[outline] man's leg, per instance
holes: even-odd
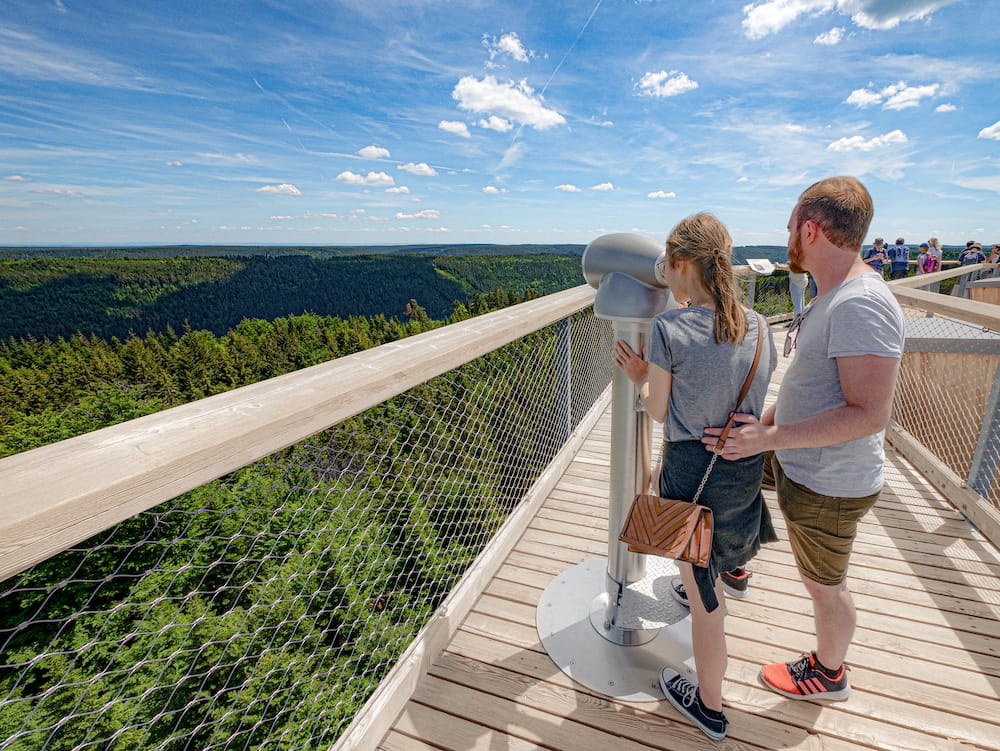
[[[823,585],[802,576],[805,586],[813,601],[817,646],[815,652],[820,664],[832,671],[837,671],[844,662],[856,627],[856,611],[852,596],[847,586],[846,580],[836,585]]]
[[[793,699],[843,700],[851,694],[844,663],[856,626],[856,610],[846,583],[847,569],[859,519],[875,504],[878,493],[862,498],[848,498],[825,496],[789,479],[775,456],[772,464],[779,503],[786,520],[789,539],[800,575],[813,602],[817,649],[796,661],[763,666],[760,679],[771,689]]]

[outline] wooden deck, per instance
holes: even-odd
[[[858,610],[858,629],[848,658],[853,692],[849,701],[829,704],[789,701],[760,686],[757,677],[760,664],[790,659],[814,646],[811,607],[786,542],[767,546],[749,566],[754,573],[748,598],[730,601],[727,624],[729,663],[724,696],[731,729],[725,743],[713,745],[666,702],[620,702],[576,684],[553,664],[537,638],[534,607],[551,579],[584,559],[606,556],[610,425],[610,413],[606,413],[441,655],[432,666],[379,748],[391,751],[427,749],[509,751],[541,748],[556,751],[630,751],[704,748],[718,745],[733,749],[1000,749],[1000,554],[890,446],[885,490],[875,509],[862,521],[849,579]],[[771,493],[766,494],[781,536],[785,525]]]

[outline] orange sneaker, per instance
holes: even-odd
[[[831,677],[820,667],[814,651],[793,662],[767,665],[761,668],[760,679],[763,684],[772,690],[791,699],[802,700],[808,699],[834,701],[846,700],[851,693],[846,671],[846,665],[842,665],[836,676]]]

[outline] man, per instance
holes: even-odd
[[[980,243],[973,241],[969,241],[966,245],[966,249],[960,254],[959,259],[961,265],[975,265],[986,261],[986,256],[982,251],[982,247]]]
[[[883,486],[884,437],[903,348],[904,322],[902,311],[885,282],[861,258],[859,252],[874,212],[868,189],[852,177],[834,177],[815,183],[801,195],[789,221],[789,263],[793,269],[807,271],[816,281],[819,294],[786,341],[786,355],[795,352],[774,405],[758,419],[740,416],[722,451],[722,458],[734,459],[771,451],[779,505],[786,519],[789,539],[800,575],[813,602],[817,648],[794,662],[764,665],[759,676],[766,686],[791,699],[844,700],[850,693],[844,662],[856,625],[855,607],[845,579],[858,521],[874,504]],[[722,430],[707,429],[703,443],[710,451]]]
[[[864,256],[864,261],[877,273],[882,274],[884,264],[888,261],[885,251],[883,238],[877,237],[874,241],[873,247],[866,252]]]
[[[909,265],[909,248],[905,245],[903,237],[897,238],[894,246],[890,248],[887,253],[890,263],[890,277],[892,280],[904,278],[908,275]]]

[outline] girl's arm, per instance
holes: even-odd
[[[659,366],[648,362],[641,356],[634,351],[629,344],[622,340],[617,340],[614,346],[615,363],[638,388],[640,399],[648,414],[657,422],[663,423],[668,410],[671,381],[671,374]]]

